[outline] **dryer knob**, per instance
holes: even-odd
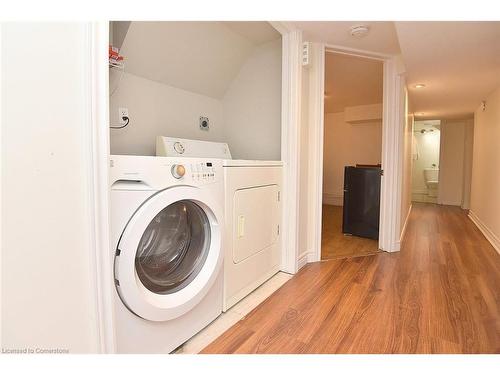
[[[171,172],[174,178],[178,179],[182,178],[185,174],[186,171],[184,166],[176,164],[177,165],[173,165],[171,169]]]

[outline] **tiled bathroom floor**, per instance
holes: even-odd
[[[244,317],[292,277],[294,275],[279,272],[258,288],[226,312],[222,314],[208,326],[177,349],[174,354],[194,354],[199,353],[205,347],[232,326]]]

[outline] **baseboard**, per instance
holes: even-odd
[[[410,193],[414,194],[419,195],[425,194],[426,195],[428,194],[428,190],[426,189],[415,189]]]
[[[343,204],[343,194],[339,193],[323,193],[323,204],[330,205],[338,206],[342,206]]]
[[[471,220],[476,226],[483,234],[485,237],[491,244],[500,255],[500,239],[482,222],[480,218],[471,211],[470,210],[468,216]]]
[[[400,234],[400,238],[394,243],[391,249],[386,250],[384,251],[391,252],[397,252],[401,250],[401,246],[404,240],[408,223],[412,208],[412,205],[410,205],[408,212],[406,216],[404,224]]]
[[[454,206],[462,207],[461,206],[462,202],[441,200],[438,199],[437,203],[441,205]]]
[[[300,256],[298,262],[298,270],[299,270],[303,267],[308,263],[308,256],[309,252],[306,252]]]
[[[411,212],[412,208],[412,204],[410,204],[410,206],[408,210],[408,212],[406,216],[405,220],[401,233],[399,242],[400,244],[403,243],[406,233],[407,226]]]
[[[304,252],[299,258],[298,263],[298,270],[299,270],[308,263],[314,262],[315,261],[314,256],[314,252],[310,251],[306,251],[308,252]]]

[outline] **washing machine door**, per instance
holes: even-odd
[[[123,302],[131,312],[145,319],[155,321],[164,321],[177,318],[196,306],[211,288],[220,271],[223,258],[221,243],[221,212],[218,204],[211,195],[197,188],[185,186],[178,186],[161,191],[149,198],[134,214],[126,226],[120,239],[115,256],[114,271],[116,288]]]

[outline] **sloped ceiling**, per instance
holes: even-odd
[[[394,26],[394,22],[378,21],[304,21],[298,22],[291,22],[294,26],[303,31],[306,40],[318,42],[322,42],[333,45],[373,52],[390,55],[396,55],[400,52],[397,34]],[[359,38],[355,38],[350,35],[350,28],[357,25],[365,25],[369,27],[369,33],[365,37]]]
[[[126,36],[131,23],[131,21],[118,21],[116,22],[111,22],[110,25],[110,37],[112,38],[111,42],[114,47],[121,48],[123,44],[124,40]]]
[[[134,22],[130,24],[120,52],[126,57],[125,71],[151,80],[196,93],[216,98],[222,98],[230,84],[253,49],[257,45],[281,37],[276,31],[270,30],[271,26],[266,22]]]
[[[244,37],[249,40],[253,43],[257,45],[265,43],[274,40],[281,37],[280,33],[273,27],[267,22],[255,21],[247,21],[243,22],[233,21],[226,21],[222,22],[219,22],[228,28],[232,31]]]
[[[500,84],[500,22],[396,22],[396,28],[403,58],[407,72],[407,79],[410,100],[413,112],[417,113],[417,118],[447,118],[470,117],[477,108],[482,100]],[[413,86],[418,83],[424,83],[426,87],[422,89],[417,89]],[[420,111],[425,114],[419,116]]]
[[[382,103],[383,97],[383,62],[376,60],[356,57],[343,54],[330,53],[326,53],[325,64],[325,112],[328,113],[340,112],[344,111],[345,107],[372,104]]]

